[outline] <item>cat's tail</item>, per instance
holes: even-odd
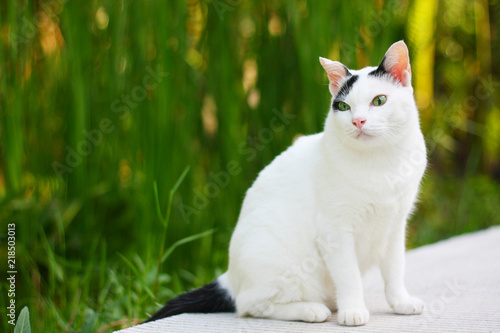
[[[146,322],[154,321],[163,318],[183,313],[205,313],[228,312],[235,312],[236,310],[235,304],[228,290],[221,285],[220,281],[225,275],[202,287],[180,295],[168,301],[165,306],[155,313],[152,317],[145,321]]]

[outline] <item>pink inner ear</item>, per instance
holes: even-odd
[[[329,72],[328,75],[329,79],[331,84],[335,86],[336,89],[340,89],[339,88],[340,83],[345,76],[346,76],[345,71],[343,68],[336,68],[336,69]]]
[[[408,50],[404,42],[400,41],[392,45],[389,49],[386,54],[384,66],[389,73],[397,80],[403,84],[403,86],[407,86],[411,84],[411,69],[409,61]]]
[[[335,96],[340,88],[340,86],[347,74],[345,67],[341,63],[336,61],[332,61],[324,58],[320,58],[320,61],[327,74],[330,83],[329,87],[332,94]]]
[[[397,61],[391,69],[390,71],[391,75],[397,79],[399,81],[404,84],[406,80],[406,75],[408,75],[404,72],[407,71],[411,76],[411,70],[406,56],[404,57],[400,56]]]

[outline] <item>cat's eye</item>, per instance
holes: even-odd
[[[384,95],[379,95],[374,98],[372,102],[374,106],[380,106],[386,103],[387,99],[388,98]]]
[[[336,108],[341,111],[346,111],[350,109],[350,107],[347,103],[340,101],[341,102],[336,102]]]

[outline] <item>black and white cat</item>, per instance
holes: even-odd
[[[261,172],[246,194],[238,221],[230,242],[228,270],[211,284],[180,296],[168,302],[151,320],[186,312],[235,312],[239,315],[311,322],[327,321],[333,311],[338,311],[337,318],[340,325],[364,325],[370,318],[363,297],[362,275],[370,267],[379,266],[385,282],[386,299],[396,314],[421,314],[425,305],[420,299],[410,296],[404,285],[405,239],[406,222],[414,206],[420,183],[426,167],[426,148],[420,128],[418,111],[413,96],[408,50],[404,42],[400,41],[391,46],[378,67],[367,67],[360,70],[349,70],[339,62],[319,58],[328,76],[332,102],[323,132],[300,138]]]

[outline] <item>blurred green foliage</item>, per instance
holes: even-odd
[[[339,60],[352,69],[379,63],[390,43],[404,38],[410,47],[415,92],[430,153],[430,167],[422,187],[421,203],[409,227],[410,248],[499,223],[500,179],[499,36],[500,4],[497,0],[314,1],[174,0],[95,0],[86,2],[57,0],[8,0],[0,2],[0,202],[1,240],[5,245],[7,223],[16,223],[17,307],[29,306],[32,325],[42,332],[68,332],[77,328],[105,332],[136,323],[177,292],[207,283],[226,268],[228,243],[245,193],[259,171],[290,144],[296,135],[321,132],[330,99],[325,75],[318,61],[319,55]],[[157,271],[158,258],[164,248],[181,239],[213,228],[215,232],[172,252]],[[169,194],[187,166],[192,167],[174,196]],[[157,217],[172,206],[168,231]],[[8,303],[3,267],[0,306]],[[1,268],[7,261],[6,246],[0,246]],[[282,130],[270,130],[276,122],[286,124]],[[2,320],[3,330],[12,331],[12,327]],[[157,183],[158,201],[152,184]]]

